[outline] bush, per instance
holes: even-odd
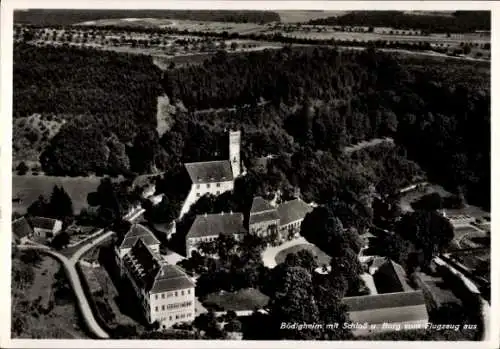
[[[28,172],[29,168],[25,163],[23,160],[17,167],[16,170],[17,170],[17,174],[23,176],[21,175],[25,175]]]

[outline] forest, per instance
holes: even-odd
[[[309,21],[309,24],[318,25],[357,26],[380,27],[389,27],[397,29],[418,29],[428,33],[460,33],[473,32],[477,30],[490,30],[491,26],[491,15],[489,11],[456,11],[449,15],[444,15],[432,14],[424,15],[407,13],[400,11],[355,11],[336,17],[320,18]]]
[[[185,162],[227,158],[227,129],[231,127],[242,129],[242,154],[245,164],[252,168],[259,157],[275,154],[275,160],[270,163],[263,178],[267,188],[299,186],[306,199],[320,202],[342,183],[332,169],[337,169],[347,181],[353,171],[352,161],[356,161],[365,180],[384,177],[369,163],[381,154],[366,152],[347,157],[340,155],[344,146],[377,137],[393,137],[398,145],[392,161],[389,155],[383,169],[395,168],[394,176],[405,172],[407,177],[381,180],[377,185],[394,189],[394,182],[409,181],[418,173],[405,159],[418,163],[430,179],[455,192],[459,189],[469,202],[488,208],[490,200],[490,93],[489,68],[486,64],[413,58],[378,52],[372,48],[362,51],[339,51],[329,48],[295,47],[236,55],[220,52],[201,65],[170,69],[163,73],[153,65],[149,57],[121,55],[116,53],[66,48],[39,48],[20,44],[15,46],[14,85],[14,117],[39,112],[70,118],[41,155],[42,168],[49,174],[69,175],[102,174],[137,174],[155,171],[176,171]],[[156,132],[156,96],[168,94],[172,104],[179,105],[171,129],[160,137]],[[206,109],[238,106],[235,110],[197,112]]]
[[[270,11],[244,10],[162,10],[141,10],[137,9],[133,10],[127,9],[123,10],[117,9],[110,10],[84,9],[31,9],[24,11],[14,11],[14,23],[19,24],[51,26],[49,25],[70,25],[82,22],[104,19],[135,18],[168,18],[180,20],[207,21],[247,23],[264,23],[280,21],[280,17],[278,13]]]

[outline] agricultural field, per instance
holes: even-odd
[[[165,29],[170,28],[180,30],[221,33],[225,31],[229,33],[237,33],[242,34],[257,33],[266,28],[266,26],[254,23],[238,23],[222,22],[200,21],[168,19],[148,18],[123,18],[119,19],[103,19],[99,20],[82,22],[75,24],[81,27],[83,26],[102,27],[106,26],[129,27],[152,28]]]
[[[102,177],[67,177],[45,176],[34,176],[30,175],[22,176],[12,174],[12,198],[14,199],[12,210],[21,214],[25,213],[28,207],[42,195],[47,199],[49,198],[55,185],[63,187],[72,200],[75,214],[79,213],[81,209],[87,206],[87,195],[91,192],[96,191]]]
[[[334,11],[312,10],[276,10],[280,17],[282,23],[296,23],[307,22],[315,19],[332,17],[339,16],[344,14],[349,11]]]

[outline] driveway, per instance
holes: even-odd
[[[273,247],[267,247],[262,253],[262,260],[264,265],[269,268],[273,268],[277,265],[275,257],[281,251],[296,245],[305,244],[310,244],[304,237],[300,237],[291,241],[287,241],[279,246]]]

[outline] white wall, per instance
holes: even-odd
[[[216,196],[221,194],[225,192],[233,190],[234,186],[234,181],[223,181],[225,182],[214,183],[210,183],[207,187],[207,183],[192,184],[190,191],[184,202],[179,218],[180,219],[184,214],[188,212],[190,208],[199,198],[208,193]]]
[[[151,322],[158,321],[160,322],[160,330],[164,326],[167,328],[171,327],[173,324],[183,322],[193,321],[195,317],[195,288],[190,288],[170,291],[162,293],[152,294],[150,296],[150,307],[149,311],[151,315]],[[167,308],[171,305],[190,302],[190,305],[176,308]]]

